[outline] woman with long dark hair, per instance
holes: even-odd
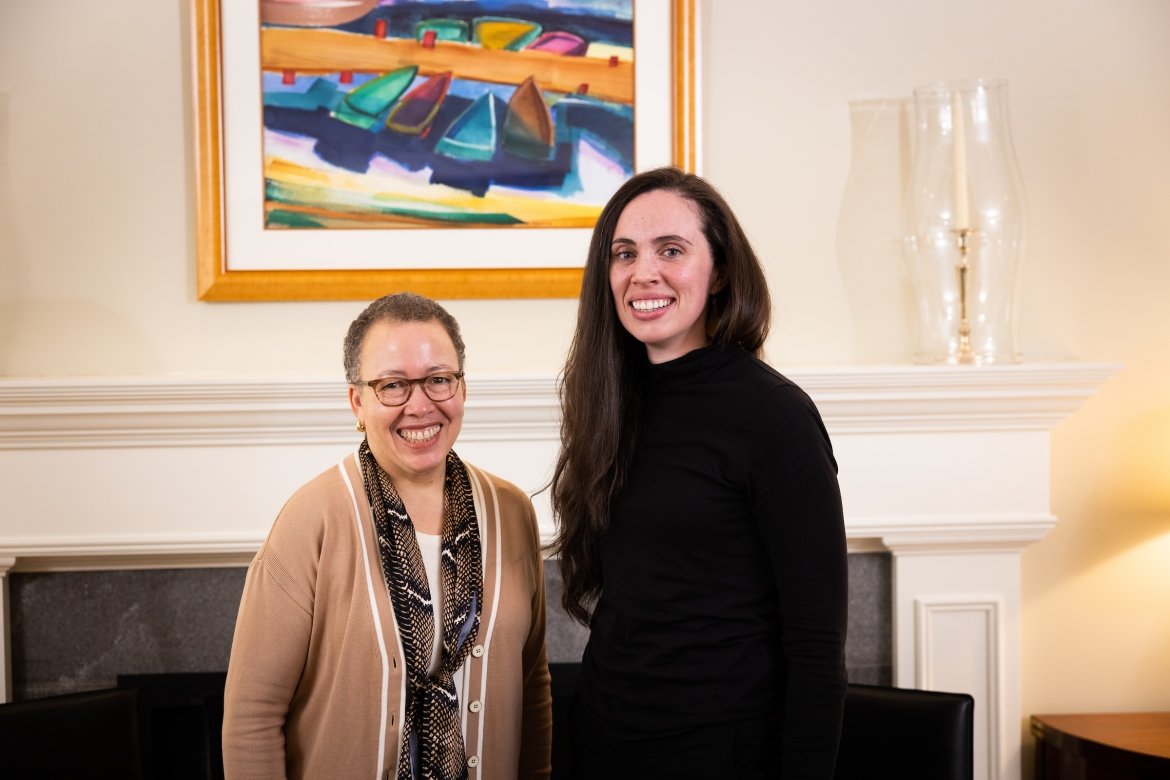
[[[591,629],[573,709],[573,751],[577,778],[628,777],[663,771],[673,777],[832,777],[845,690],[844,647],[847,600],[846,550],[840,496],[831,445],[815,405],[801,389],[759,359],[771,319],[769,294],[761,265],[730,207],[710,184],[694,175],[666,167],[635,175],[616,192],[597,221],[587,259],[575,334],[562,376],[562,445],[551,484],[565,609]]]

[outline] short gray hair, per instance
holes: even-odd
[[[463,370],[465,359],[465,348],[458,323],[448,311],[432,299],[410,292],[400,292],[381,297],[367,306],[350,325],[343,343],[343,359],[347,382],[352,384],[361,381],[359,362],[361,348],[369,329],[375,324],[381,322],[437,322],[445,329],[457,352],[459,370]]]

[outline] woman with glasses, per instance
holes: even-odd
[[[545,642],[544,582],[537,524],[531,502],[518,488],[461,460],[453,450],[464,415],[464,346],[456,320],[433,300],[400,292],[375,301],[352,322],[343,344],[350,405],[364,438],[355,452],[299,489],[283,507],[247,575],[235,631],[226,685],[223,748],[226,777],[478,778],[508,780],[550,776],[551,700]]]
[[[639,173],[620,187],[598,217],[586,264],[575,333],[562,378],[562,447],[551,484],[565,609],[591,628],[572,712],[572,744],[577,780],[622,777],[719,778],[832,778],[845,690],[844,649],[847,598],[845,537],[834,456],[820,416],[806,393],[759,359],[769,325],[770,301],[763,270],[733,212],[715,189],[699,177],[669,168]]]

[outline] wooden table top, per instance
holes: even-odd
[[[1139,713],[1103,713],[1036,715],[1032,716],[1032,731],[1036,736],[1051,739],[1058,735],[1089,741],[1136,753],[1170,759],[1170,712],[1143,712]]]

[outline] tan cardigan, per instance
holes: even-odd
[[[226,777],[392,778],[396,776],[405,706],[403,652],[376,546],[376,539],[358,459],[352,454],[298,490],[285,505],[249,569],[237,619],[226,682],[223,751]],[[517,487],[467,464],[484,552],[484,601],[477,643],[462,669],[463,726],[470,780],[507,780],[549,777],[551,755],[551,697],[545,645],[545,590],[538,531],[531,502]]]

